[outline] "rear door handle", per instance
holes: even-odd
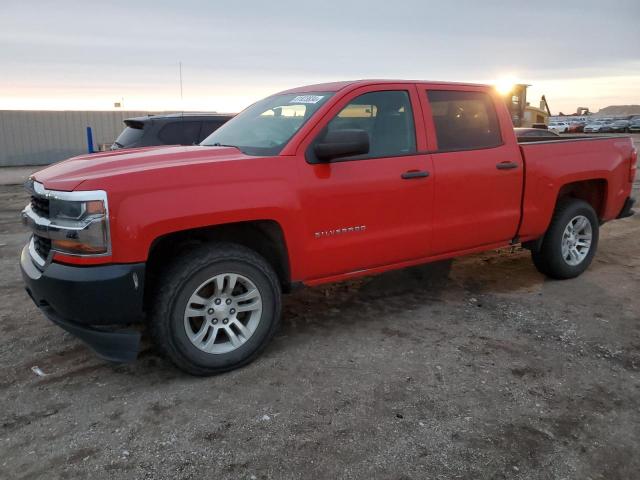
[[[506,162],[501,162],[496,165],[496,168],[500,170],[505,170],[518,168],[518,164],[517,163],[505,161]]]
[[[409,180],[410,179],[426,178],[430,175],[428,171],[423,171],[411,170],[413,171],[408,171],[401,174],[401,178]]]

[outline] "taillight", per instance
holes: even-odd
[[[633,149],[631,155],[630,163],[629,178],[629,182],[633,182],[636,174],[637,166],[638,153],[637,149]]]

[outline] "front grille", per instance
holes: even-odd
[[[49,199],[38,196],[32,195],[31,198],[31,207],[34,212],[38,215],[45,218],[49,218]]]
[[[41,258],[45,260],[48,258],[51,247],[51,240],[46,238],[41,237],[35,234],[33,238],[34,240],[34,247],[36,251]]]

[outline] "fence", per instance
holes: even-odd
[[[86,126],[92,126],[94,146],[113,142],[124,127],[122,121],[126,118],[144,115],[149,112],[131,111],[22,111],[0,110],[0,166],[41,165],[53,163],[69,157],[87,152],[87,143]]]

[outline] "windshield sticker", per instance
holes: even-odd
[[[289,103],[310,104],[314,104],[319,102],[324,96],[316,95],[301,95],[293,98]]]

